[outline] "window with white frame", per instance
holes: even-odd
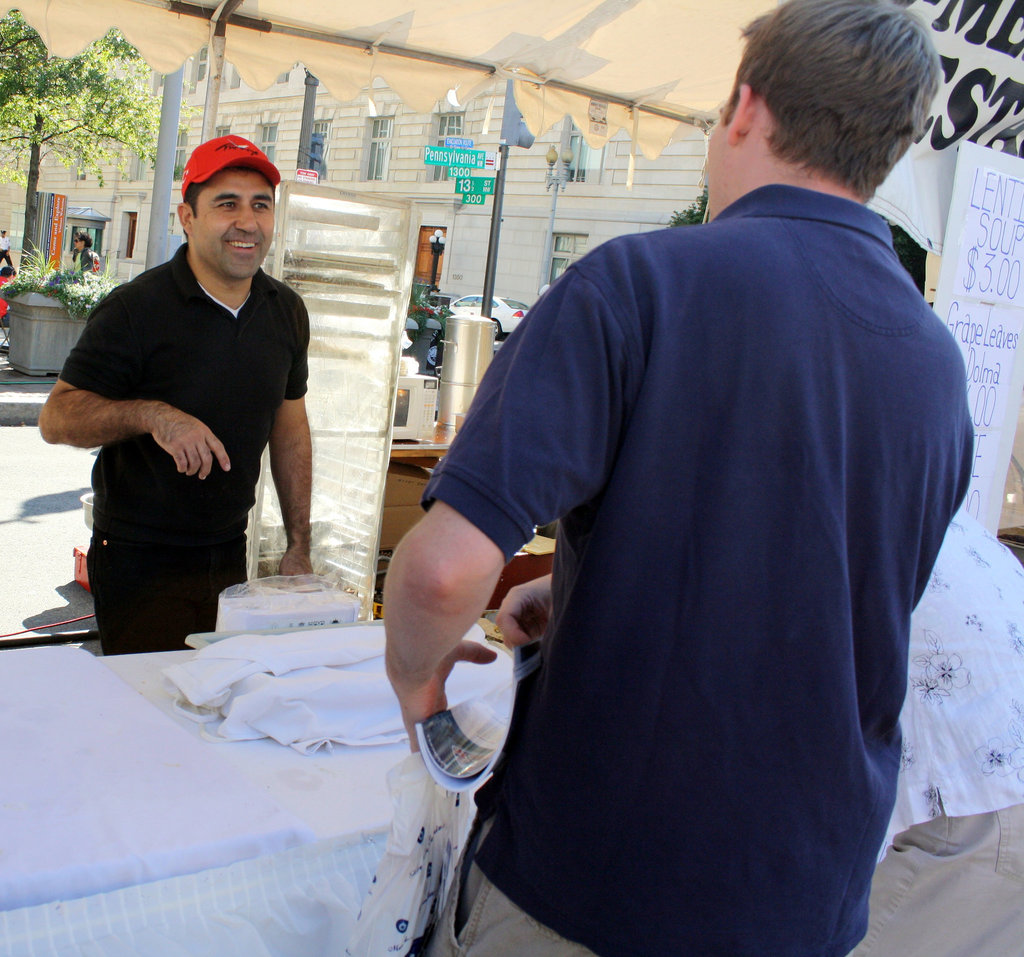
[[[187,130],[181,130],[178,135],[174,158],[174,180],[180,180],[181,179],[188,156],[188,134]]]
[[[445,138],[455,136],[459,137],[463,136],[464,124],[464,113],[459,112],[439,113],[437,117],[438,123],[437,135],[435,145],[442,148],[445,144]],[[436,182],[448,180],[448,168],[444,166],[434,166],[432,181]]]
[[[218,138],[230,135],[231,131],[230,125],[223,125],[215,127],[214,134],[215,138]]]
[[[574,262],[583,256],[587,249],[588,236],[583,234],[555,233],[553,237],[552,254],[548,282],[553,282]]]
[[[194,79],[197,84],[203,81],[207,75],[208,61],[208,47],[203,47],[199,52],[194,63],[195,69]]]
[[[367,161],[366,180],[374,181],[384,181],[388,178],[393,121],[393,117],[374,117],[369,120],[369,137]]]
[[[230,70],[228,81],[228,85],[230,89],[238,89],[241,84],[241,79],[237,69],[232,66]]]
[[[594,150],[587,144],[580,131],[574,127],[570,135],[569,144],[573,154],[573,159],[568,168],[568,178],[570,182],[578,182],[599,183],[604,159],[604,147]]]
[[[278,131],[278,124],[274,123],[272,124],[261,124],[259,128],[259,146],[271,162],[275,162],[276,146]]]

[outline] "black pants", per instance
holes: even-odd
[[[14,269],[9,250],[0,250],[0,262],[6,261],[7,265]]]
[[[219,594],[226,587],[246,580],[246,544],[244,535],[229,542],[212,546],[174,546],[135,543],[113,538],[95,529],[86,560],[103,655],[179,650],[187,648],[183,640],[191,633],[214,631]]]

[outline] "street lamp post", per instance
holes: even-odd
[[[553,234],[559,190],[564,190],[568,177],[570,166],[574,158],[573,151],[567,147],[560,153],[553,144],[548,150],[545,158],[548,166],[545,178],[546,189],[552,191],[552,199],[550,215],[541,269],[541,288],[548,283],[550,276],[551,259],[553,251]]]
[[[439,289],[436,283],[438,267],[440,258],[443,254],[446,240],[444,233],[441,229],[435,229],[434,233],[429,238],[430,246],[430,250],[432,257],[432,264],[430,284],[430,291],[435,292]]]

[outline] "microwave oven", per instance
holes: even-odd
[[[438,391],[438,379],[433,376],[421,375],[399,376],[396,396],[392,435],[392,439],[403,440],[432,439],[435,427]]]

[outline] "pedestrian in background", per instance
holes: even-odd
[[[96,271],[98,264],[97,254],[92,250],[92,238],[86,233],[79,232],[74,237],[73,244],[74,248],[73,261],[76,270],[85,273]]]
[[[886,222],[864,205],[923,127],[940,77],[939,60],[920,21],[890,0],[790,0],[750,24],[736,82],[708,144],[709,224],[612,239],[569,267],[534,307],[488,370],[458,436],[424,491],[428,512],[396,549],[384,586],[388,670],[408,727],[447,706],[443,684],[454,660],[489,657],[461,637],[482,612],[504,565],[539,524],[560,519],[553,576],[511,590],[496,619],[509,644],[541,639],[542,665],[520,684],[503,762],[477,795],[478,815],[451,897],[426,953],[431,957],[699,955],[703,957],[844,957],[866,932],[869,884],[893,805],[900,754],[899,714],[906,687],[909,619],[969,480],[973,441],[959,349],[899,264]]]
[[[14,268],[10,253],[10,247],[11,243],[6,230],[0,230],[0,262],[5,262],[8,267]]]
[[[300,296],[260,269],[272,239],[278,170],[255,145],[235,135],[200,144],[185,165],[178,216],[188,240],[169,261],[116,288],[93,311],[40,415],[39,426],[45,441],[101,448],[93,471],[93,536],[87,560],[103,654],[181,649],[188,634],[214,630],[220,591],[246,579],[246,524],[261,474],[261,455],[269,443],[271,470],[281,504],[287,538],[280,574],[310,573],[310,528],[311,442],[305,407],[309,318]]]

